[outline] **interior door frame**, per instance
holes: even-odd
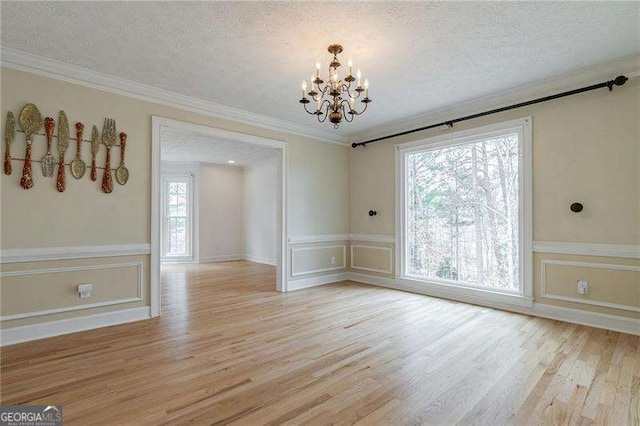
[[[150,282],[151,316],[156,317],[161,315],[161,295],[160,276],[161,254],[161,236],[160,232],[161,220],[161,181],[162,173],[161,154],[162,134],[164,129],[171,129],[184,130],[229,140],[274,148],[279,151],[279,170],[278,177],[279,181],[277,197],[277,218],[276,241],[277,245],[276,290],[282,292],[287,292],[287,260],[286,251],[288,238],[287,223],[287,184],[288,144],[283,141],[240,133],[156,116],[152,116],[152,128],[151,197],[151,265]]]

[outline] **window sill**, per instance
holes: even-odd
[[[397,277],[396,282],[408,290],[434,296],[482,305],[489,302],[507,305],[531,308],[533,305],[533,297],[520,294],[504,292],[494,291],[484,288],[476,288],[436,282],[410,277]]]

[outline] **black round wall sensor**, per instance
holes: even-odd
[[[575,213],[578,213],[582,211],[584,207],[583,206],[581,203],[574,203],[570,205],[570,210]]]
[[[370,217],[376,216],[377,215],[377,211],[373,210],[369,210],[368,214],[369,214]]]

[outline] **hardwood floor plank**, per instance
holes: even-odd
[[[640,425],[640,337],[538,318],[350,282],[345,282],[283,294],[275,291],[275,267],[240,261],[195,265],[167,265],[162,272],[162,316],[156,319],[94,330],[1,348],[0,400],[5,404],[63,404],[66,424],[139,424],[332,425],[575,424]]]

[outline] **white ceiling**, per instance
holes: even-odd
[[[334,131],[348,137],[380,125],[517,87],[528,83],[640,52],[640,2],[349,2],[345,3],[267,2],[2,2],[2,45],[186,95],[301,124],[332,129],[328,122],[322,125],[302,111],[298,103],[301,79],[309,79],[317,59],[328,62],[327,44],[338,42],[344,45],[343,63],[350,56],[371,82],[371,96],[375,101],[364,115]]]
[[[201,162],[221,164],[228,164],[228,160],[233,160],[235,166],[250,166],[276,158],[279,152],[275,149],[258,145],[219,138],[215,138],[211,136],[183,130],[169,128],[162,131],[162,141],[161,160],[173,162]]]

